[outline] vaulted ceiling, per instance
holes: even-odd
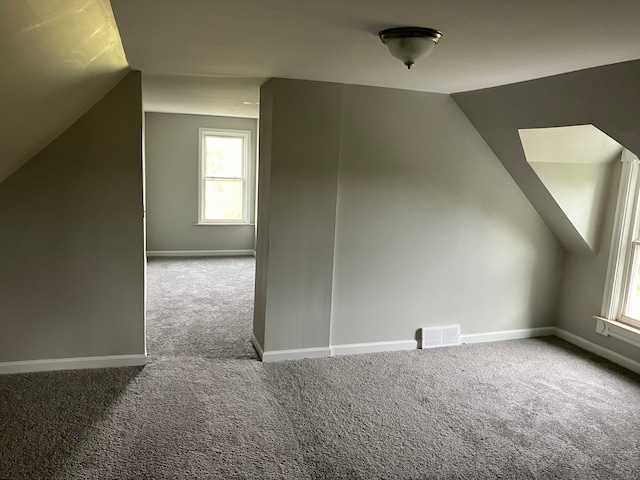
[[[128,66],[108,0],[5,0],[0,3],[0,112],[0,182],[32,157],[65,130],[95,103],[127,73]]]
[[[640,58],[640,3],[635,0],[539,0],[535,2],[457,0],[397,0],[215,0],[8,0],[0,2],[0,60],[3,66],[0,81],[0,181],[53,140],[125,75],[129,67],[143,71],[146,110],[249,116],[257,116],[258,87],[267,78],[275,76],[449,93],[476,89]],[[403,25],[429,26],[444,31],[444,37],[433,53],[409,71],[388,53],[377,37],[379,29]]]

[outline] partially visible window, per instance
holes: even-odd
[[[640,327],[640,241],[636,240],[632,241],[631,254],[631,259],[627,273],[625,295],[620,320],[625,323],[629,324],[633,326]]]
[[[248,223],[249,186],[248,175],[250,132],[245,131],[200,128],[199,223]]]
[[[610,324],[617,328],[617,323],[635,328],[640,330],[640,197],[639,193],[640,183],[640,174],[638,157],[624,148],[622,155],[623,164],[620,183],[606,283],[602,309],[600,316],[596,317],[599,321],[609,322],[610,325],[597,324],[597,332],[617,336],[611,330]]]
[[[640,173],[640,161],[636,155],[624,148],[621,156],[622,166],[609,260],[602,307],[600,315],[596,317],[596,332],[605,336],[610,336],[631,344],[640,347]]]
[[[622,254],[623,262],[622,289],[620,296],[619,312],[615,319],[634,327],[640,327],[640,196],[638,190],[640,186],[640,176],[638,170],[638,158],[626,150],[623,160],[629,172],[629,180],[626,184],[628,191],[620,194],[626,194],[628,223],[622,228],[622,236],[623,250]]]

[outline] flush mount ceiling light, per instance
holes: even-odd
[[[441,38],[443,34],[439,31],[434,29],[421,27],[397,27],[383,30],[379,32],[379,36],[382,42],[386,45],[393,56],[399,59],[410,69],[416,60],[421,57],[426,56],[430,53]]]

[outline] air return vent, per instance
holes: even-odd
[[[420,329],[421,339],[420,348],[424,349],[429,348],[445,346],[460,345],[460,325],[456,324],[457,325],[449,325],[430,327],[423,327]]]

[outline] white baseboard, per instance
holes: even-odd
[[[606,348],[589,341],[579,336],[562,329],[555,327],[555,335],[560,338],[583,349],[595,354],[632,371],[640,375],[640,363]]]
[[[322,358],[331,356],[331,349],[328,347],[316,347],[312,348],[307,348],[287,350],[280,350],[263,352],[261,356],[262,361],[266,363],[283,361],[288,360],[296,360],[310,358]]]
[[[263,362],[270,362],[308,358],[315,358],[390,351],[404,351],[417,349],[418,345],[416,340],[389,341],[349,344],[332,345],[328,347],[264,352],[252,335],[252,340]],[[461,343],[476,343],[554,335],[556,327],[535,328],[493,332],[477,334],[460,335]]]
[[[263,349],[262,347],[255,336],[255,335],[252,331],[251,336],[251,342],[256,350],[261,361],[263,358]]]
[[[377,342],[354,344],[333,345],[329,347],[320,347],[285,350],[280,350],[263,352],[263,349],[253,334],[251,340],[257,351],[262,361],[266,363],[288,360],[295,360],[307,358],[322,358],[334,356],[391,351],[413,350],[417,349],[417,344],[416,340],[397,341]]]
[[[555,334],[555,327],[540,327],[538,328],[530,328],[513,330],[489,332],[488,333],[468,334],[460,335],[460,339],[461,343],[479,343],[527,338],[546,336],[551,336]]]
[[[460,336],[462,343],[478,343],[548,336],[556,336],[583,349],[591,352],[639,374],[640,374],[640,363],[584,339],[578,336],[556,327],[540,327],[535,328],[501,331],[478,334],[469,334]],[[345,355],[391,351],[417,350],[417,341],[413,340],[377,342],[335,345],[328,347],[323,347],[265,352],[253,334],[251,340],[263,362],[275,362],[287,360],[295,360],[307,358],[320,358]]]
[[[390,351],[398,351],[413,350],[417,349],[417,340],[405,340],[403,341],[388,341],[351,344],[342,344],[330,346],[332,356],[336,356],[356,354],[381,352]]]
[[[255,250],[244,249],[246,250],[197,250],[175,251],[147,251],[146,253],[147,257],[213,257],[236,256],[256,256]]]
[[[147,356],[144,354],[136,355],[125,355],[86,357],[35,360],[8,362],[0,363],[0,374],[8,374],[64,370],[84,369],[93,368],[106,368],[130,366],[141,366],[147,364]]]

